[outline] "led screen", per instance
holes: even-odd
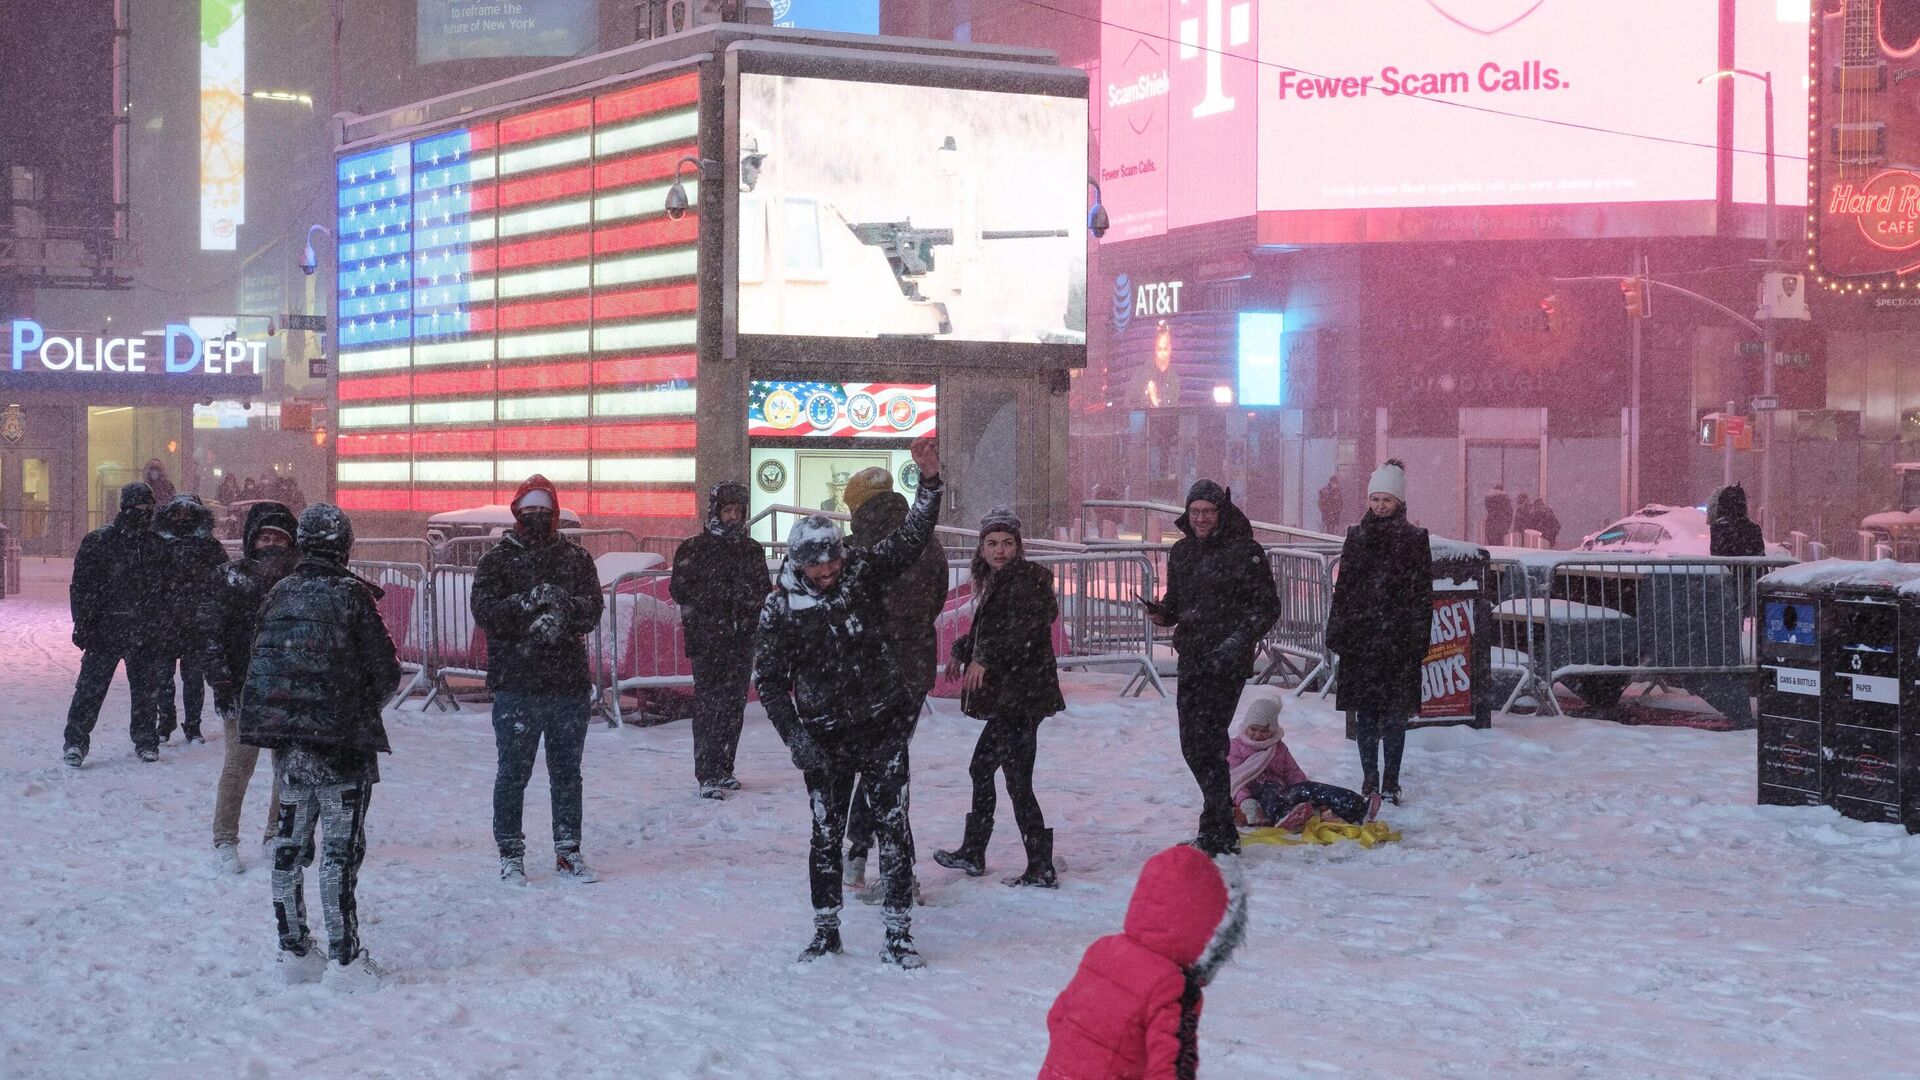
[[[418,63],[508,57],[571,57],[595,50],[598,27],[598,0],[418,0],[416,34]]]
[[[1284,318],[1282,313],[1244,312],[1238,316],[1238,402],[1245,407],[1274,407],[1284,404],[1285,364],[1282,349]]]
[[[1101,29],[1099,173],[1113,227],[1106,240],[1146,237],[1205,222],[1258,214],[1262,244],[1711,233],[1719,172],[1717,116],[1722,85],[1700,79],[1720,67],[1721,4],[1646,0],[1382,0],[1366,4],[1333,4],[1318,0],[1103,0]],[[1805,106],[1808,6],[1803,0],[1739,0],[1730,27],[1736,66],[1775,73],[1778,204],[1798,206],[1806,177],[1795,118]],[[1765,136],[1759,81],[1742,78],[1734,84],[1734,200],[1755,203],[1763,197]]]
[[[539,471],[560,487],[563,506],[584,514],[641,517],[693,516],[698,216],[668,219],[663,208],[676,161],[697,151],[698,77],[691,74],[620,88],[349,154],[337,161],[339,502],[350,509],[429,513],[508,501],[522,478]]]
[[[741,193],[739,197],[738,329],[743,334],[1083,344],[1084,326],[1087,110],[1085,99],[743,73],[740,90]]]
[[[245,222],[246,25],[244,0],[205,0],[200,6],[200,90],[199,145],[200,249],[236,251],[238,227]]]
[[[748,422],[749,436],[857,438],[916,438],[936,432],[936,387],[922,384],[854,383],[810,381],[755,381],[750,382]]]
[[[772,0],[773,21],[775,26],[851,33],[877,34],[879,30],[879,0]]]

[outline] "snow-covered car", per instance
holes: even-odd
[[[1711,554],[1710,529],[1705,507],[1676,506],[1649,504],[1636,513],[1620,519],[1606,527],[1583,538],[1580,550],[1687,557],[1705,557]],[[1790,555],[1788,549],[1778,543],[1769,543],[1766,550],[1772,555]]]

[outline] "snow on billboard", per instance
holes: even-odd
[[[743,73],[740,80],[740,148],[744,167],[739,199],[738,328],[741,334],[1053,343],[1084,343],[1087,102],[1082,98]]]
[[[1606,4],[1556,0],[1382,0],[1361,6],[1312,0],[1103,0],[1100,76],[1099,174],[1113,227],[1107,239],[1130,239],[1258,212],[1261,243],[1668,234],[1713,231],[1720,84],[1699,81],[1719,67],[1720,4],[1627,0]],[[1792,119],[1804,107],[1808,12],[1801,0],[1742,0],[1733,17],[1736,64],[1776,72],[1779,202],[1797,206],[1805,176]],[[1742,79],[1734,95],[1735,155],[1735,201],[1759,202],[1764,143],[1758,85]]]

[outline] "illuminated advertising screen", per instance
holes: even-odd
[[[739,143],[742,160],[738,226],[738,329],[740,334],[1084,344],[1087,104],[1083,98],[746,73],[740,76]]]
[[[1810,188],[1809,221],[1815,235],[1814,269],[1828,287],[1850,291],[1912,278],[1920,269],[1920,112],[1915,111],[1911,79],[1920,78],[1920,4],[1829,0],[1815,21],[1815,51],[1819,90],[1813,102],[1808,144],[1816,148],[1817,174]]]
[[[1305,0],[1103,0],[1099,78],[1099,175],[1113,227],[1106,240],[1142,238],[1210,221],[1256,215],[1263,244],[1712,233],[1720,169],[1718,119],[1723,83],[1703,79],[1720,67],[1721,4],[1626,0],[1607,4],[1551,0],[1387,0],[1361,5]],[[1809,7],[1800,0],[1740,0],[1729,26],[1736,66],[1776,72],[1777,203],[1798,206],[1806,175],[1794,118],[1804,103]],[[1759,82],[1742,78],[1733,88],[1735,202],[1762,201],[1765,135]]]
[[[879,0],[771,0],[774,26],[849,33],[878,34],[880,21]]]
[[[423,64],[449,61],[509,57],[573,57],[595,50],[598,32],[598,0],[417,0],[416,60]]]
[[[245,222],[245,185],[246,33],[244,0],[204,0],[200,5],[199,181],[200,211],[200,249],[236,251],[238,227]]]
[[[908,384],[754,380],[749,387],[748,435],[756,437],[910,438],[933,434],[936,429],[935,386]]]
[[[563,506],[584,514],[642,517],[693,517],[698,216],[666,217],[664,200],[678,159],[697,152],[698,80],[688,74],[597,93],[373,148],[355,148],[337,160],[339,503],[350,509],[431,513],[507,501],[527,474],[541,472],[559,487]]]

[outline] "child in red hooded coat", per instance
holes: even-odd
[[[1155,855],[1144,865],[1120,934],[1100,938],[1089,947],[1073,979],[1056,1000],[1047,1017],[1050,1045],[1038,1080],[1193,1080],[1198,1066],[1197,1027],[1204,988],[1244,938],[1246,919],[1245,885],[1236,856],[1212,858],[1190,845],[1179,845]]]

